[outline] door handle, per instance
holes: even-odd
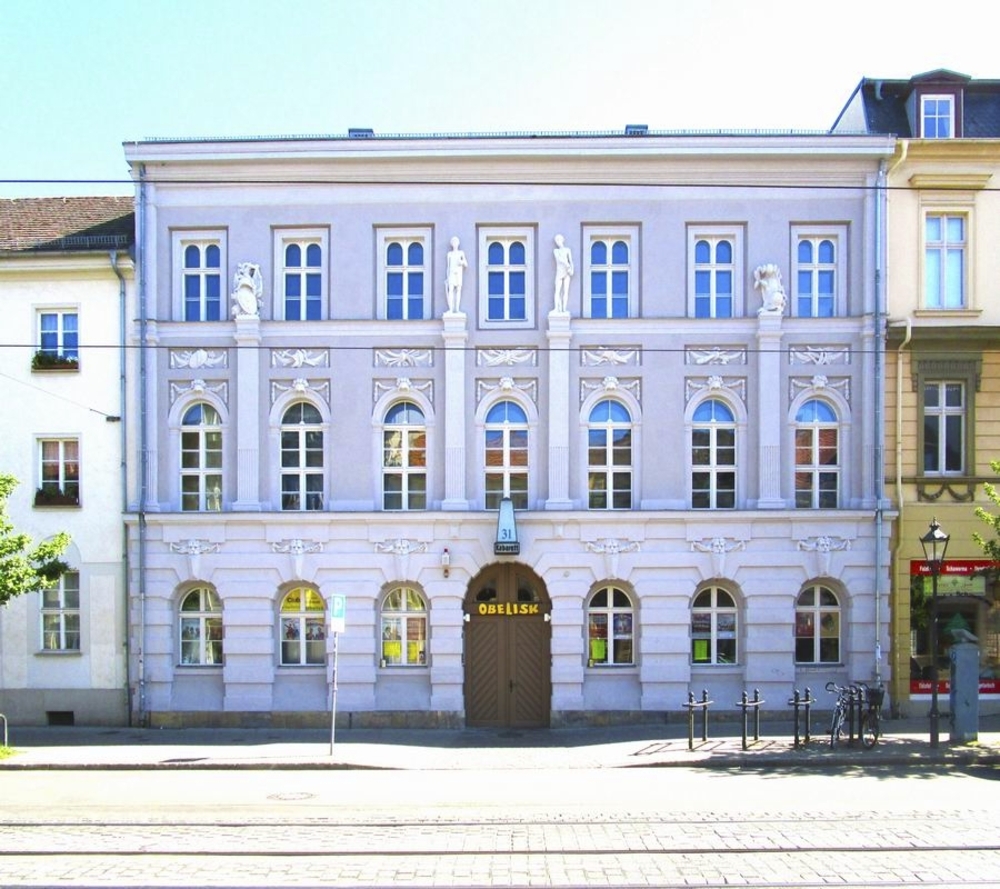
[[[512,694],[513,691],[514,685],[513,679],[509,679],[509,690]]]

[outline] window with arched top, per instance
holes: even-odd
[[[515,509],[528,509],[528,475],[529,439],[527,414],[516,402],[505,400],[497,403],[487,413],[485,425],[485,504],[487,509],[499,509],[502,498],[509,497]]]
[[[318,240],[285,241],[283,255],[283,270],[284,320],[317,320],[321,319],[322,301],[323,248]]]
[[[297,402],[289,407],[282,416],[281,438],[281,509],[288,511],[317,511],[323,509],[324,484],[324,437],[321,414],[315,406],[306,402]]]
[[[383,510],[422,510],[427,508],[427,460],[426,421],[423,413],[417,405],[409,401],[402,401],[389,408],[384,418],[382,459],[383,467]]]
[[[713,665],[734,664],[738,662],[738,611],[736,602],[732,595],[722,588],[713,586],[702,590],[693,601],[691,612],[691,664],[702,665]]]
[[[702,237],[694,243],[694,314],[696,318],[730,318],[734,316],[734,281],[735,273],[733,240],[729,237]]]
[[[183,316],[185,321],[218,321],[221,317],[221,251],[218,243],[208,242],[194,242],[183,245],[183,268],[182,272],[183,302]]]
[[[795,436],[795,503],[797,508],[836,508],[839,504],[840,474],[839,443],[839,426],[837,414],[827,402],[819,399],[810,399],[801,406],[796,415]]]
[[[286,593],[281,602],[279,626],[280,640],[280,665],[293,666],[324,665],[326,660],[326,621],[324,600],[316,590],[305,587],[297,587]]]
[[[181,511],[220,511],[222,503],[222,453],[223,440],[220,416],[215,408],[206,403],[196,403],[185,412],[181,421],[180,452]]]
[[[841,610],[839,600],[833,591],[822,585],[813,585],[802,591],[797,599],[795,617],[795,659],[797,663],[838,663],[840,659]]]
[[[621,589],[610,586],[598,590],[591,596],[587,606],[588,638],[588,666],[600,666],[631,665],[635,663],[634,635],[634,607],[630,596]]]
[[[180,650],[179,655],[181,666],[223,666],[223,629],[221,601],[215,591],[207,587],[198,587],[187,592],[181,599],[178,613]]]
[[[708,399],[700,404],[693,412],[691,434],[691,500],[693,509],[734,509],[736,505],[736,426],[734,414],[727,404],[719,399]]]
[[[422,240],[401,238],[388,241],[385,246],[385,306],[386,318],[390,320],[418,320],[424,318],[425,274],[425,252]]]
[[[591,410],[588,421],[588,508],[593,509],[631,509],[633,470],[632,442],[633,436],[632,418],[627,408],[619,402],[611,399],[603,399]]]
[[[427,662],[428,618],[426,602],[415,589],[408,587],[399,587],[390,591],[383,601],[381,611],[381,667],[403,667],[426,666]]]

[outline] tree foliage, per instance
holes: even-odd
[[[989,511],[982,507],[977,507],[974,514],[993,531],[993,537],[989,539],[977,532],[973,532],[973,540],[980,546],[987,557],[1000,568],[1000,515]],[[983,487],[986,495],[993,504],[1000,508],[1000,493],[995,486],[986,482]],[[1000,460],[993,460],[990,465],[994,473],[1000,475]]]
[[[17,532],[7,513],[7,502],[18,481],[12,476],[0,472],[0,606],[5,605],[12,597],[54,586],[69,567],[60,557],[69,545],[70,539],[68,534],[61,532],[41,543],[34,544],[29,535]]]

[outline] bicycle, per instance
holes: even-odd
[[[863,747],[870,749],[876,745],[881,735],[881,709],[884,699],[885,690],[881,685],[875,688],[863,685],[859,687],[863,696],[864,711],[861,716],[860,735]]]
[[[853,696],[853,686],[841,686],[830,680],[825,687],[827,692],[834,693],[838,695],[832,714],[830,732],[830,747],[834,748],[842,739],[845,723],[849,717]]]
[[[878,741],[881,734],[881,709],[884,698],[884,686],[872,688],[864,684],[853,684],[846,686],[840,686],[831,681],[826,684],[827,691],[838,695],[832,714],[830,734],[830,748],[835,747],[837,743],[843,740],[845,725],[851,718],[852,709],[857,705],[859,709],[859,736],[864,749],[871,749]]]

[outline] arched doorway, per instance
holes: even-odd
[[[464,638],[465,684],[465,708],[467,725],[477,727],[549,727],[551,706],[551,626],[549,620],[551,604],[542,581],[526,566],[514,563],[492,564],[474,578],[467,591],[464,608],[466,619]]]

